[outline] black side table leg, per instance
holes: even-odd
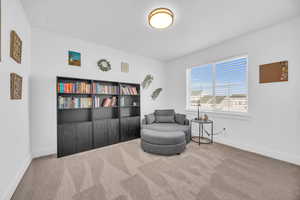
[[[201,140],[200,142],[201,134],[201,125],[199,124],[198,123],[199,127],[199,133],[198,131],[199,135],[199,147],[201,142]]]
[[[211,123],[211,145],[213,142],[213,134],[214,136],[213,129],[213,123]]]

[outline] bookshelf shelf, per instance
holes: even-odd
[[[119,108],[119,106],[115,106],[111,107],[96,107],[92,109],[111,109],[116,108],[114,109]]]
[[[57,93],[60,95],[93,95],[90,93]]]
[[[127,106],[120,106],[120,108],[139,108],[141,106],[132,106],[134,105],[130,106],[131,105]]]
[[[71,110],[90,110],[93,108],[59,108],[58,110],[60,111]]]
[[[97,95],[110,96],[121,96],[118,94],[94,94],[92,95]]]
[[[58,157],[61,157],[88,150],[102,147],[140,137],[140,84],[119,82],[94,80],[66,77],[57,77],[57,147]],[[136,103],[137,106],[131,105]]]

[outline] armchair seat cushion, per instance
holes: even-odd
[[[146,129],[151,130],[163,132],[175,132],[180,131],[185,133],[186,139],[186,143],[189,143],[191,139],[191,133],[190,126],[188,125],[182,125],[175,123],[154,123],[152,124],[144,124],[142,125],[142,129]]]
[[[146,142],[151,144],[162,145],[173,145],[186,143],[185,139],[185,135],[184,133],[180,131],[164,132],[154,131],[156,130],[143,129],[142,132],[141,136],[142,140]]]

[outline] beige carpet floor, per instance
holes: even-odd
[[[189,144],[184,154],[168,157],[158,156],[145,153],[140,149],[140,139],[115,145],[96,150],[58,159],[54,156],[45,157],[34,160],[21,181],[12,199],[17,200],[300,200],[300,167],[261,156],[229,147],[220,144],[206,145],[199,146],[194,143]]]

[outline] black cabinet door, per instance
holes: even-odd
[[[77,144],[76,128],[76,124],[66,124],[62,125],[59,125],[58,128],[58,157],[69,155],[73,154],[77,152]]]
[[[128,118],[122,118],[120,124],[121,126],[120,131],[121,137],[121,141],[127,141],[129,138],[129,127],[130,127],[128,122]]]
[[[92,139],[93,141],[92,134],[92,123],[90,122],[86,122],[84,123],[78,123],[77,126],[77,152],[80,152],[89,150],[93,148],[93,146]]]
[[[118,143],[120,139],[119,136],[119,120],[117,119],[109,119],[111,120],[107,120],[108,131],[109,135],[109,144],[114,144]]]
[[[141,124],[140,117],[135,117],[131,120],[133,120],[134,133],[134,137],[136,138],[140,138],[140,134]]]
[[[122,141],[126,141],[140,137],[140,117],[130,117],[126,118],[122,118],[121,121],[121,139]]]
[[[97,148],[101,147],[106,146],[109,144],[108,129],[108,125],[107,120],[98,120],[94,122],[94,147]]]

